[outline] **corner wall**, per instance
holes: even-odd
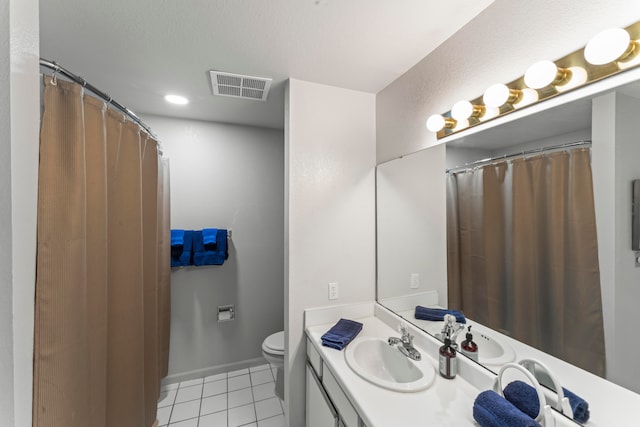
[[[4,86],[0,94],[0,367],[2,373],[0,385],[0,410],[3,425],[30,426],[32,422],[33,341],[36,238],[37,178],[40,116],[38,75],[39,69],[39,16],[37,0],[0,0],[0,79]]]
[[[280,130],[144,115],[144,120],[158,136],[171,166],[171,227],[184,229],[225,228],[233,230],[229,244],[229,259],[221,266],[186,267],[173,270],[171,275],[172,311],[169,371],[170,380],[180,380],[230,369],[237,369],[262,358],[261,342],[271,333],[283,330],[284,316],[283,226],[284,208],[283,182],[284,178],[284,134]],[[217,306],[235,304],[235,321],[217,323]]]
[[[287,352],[285,358],[285,411],[289,427],[303,426],[305,418],[305,371],[306,347],[303,328],[303,310],[307,308],[346,304],[375,300],[375,192],[374,177],[375,155],[375,95],[291,79],[285,99],[285,203],[286,209],[285,242],[285,316]],[[339,299],[328,301],[328,282],[339,282]]]

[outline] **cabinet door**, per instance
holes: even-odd
[[[338,424],[338,418],[337,413],[333,407],[320,383],[311,367],[307,363],[306,372],[306,427],[336,427]]]

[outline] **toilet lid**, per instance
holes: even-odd
[[[273,352],[284,352],[284,330],[276,333],[272,334],[265,339],[264,344],[267,349]]]

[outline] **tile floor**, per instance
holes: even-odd
[[[274,389],[276,369],[267,364],[253,367],[163,386],[158,408],[159,426],[178,427],[285,427],[282,403],[275,395]]]

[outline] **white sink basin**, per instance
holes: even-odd
[[[479,363],[483,365],[500,366],[515,360],[515,353],[512,347],[507,343],[500,339],[491,331],[476,324],[471,323],[472,327],[471,331],[473,336],[473,340],[478,346]],[[441,333],[445,322],[430,321],[420,322],[420,326],[424,327],[428,332],[434,336]],[[456,341],[460,347],[463,341],[466,339],[467,325],[458,335]]]
[[[378,386],[391,390],[403,392],[416,392],[427,388],[433,383],[435,376],[435,369],[424,353],[422,361],[413,361],[401,353],[396,346],[389,345],[386,340],[378,338],[356,338],[346,347],[345,356],[348,366],[362,378]]]

